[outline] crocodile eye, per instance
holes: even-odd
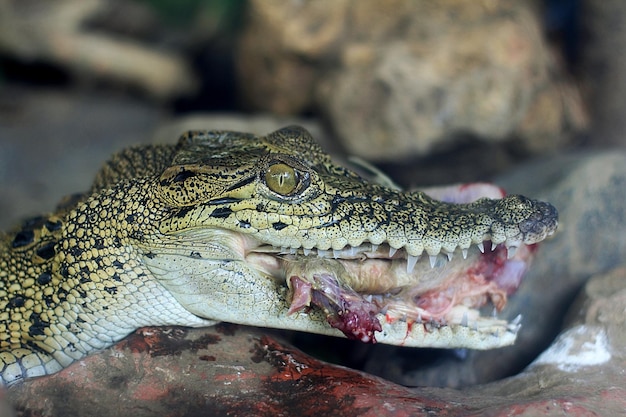
[[[277,164],[270,165],[265,174],[265,181],[269,189],[274,192],[283,195],[288,195],[292,193],[296,190],[299,180],[298,174],[296,172],[293,168],[283,163],[277,163]]]

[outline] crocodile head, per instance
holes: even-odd
[[[507,295],[516,287],[531,246],[556,231],[557,211],[549,204],[514,195],[496,199],[484,198],[461,204],[436,200],[421,192],[404,192],[368,181],[352,171],[334,163],[303,128],[287,127],[263,137],[227,131],[191,132],[181,138],[171,164],[163,171],[153,192],[167,210],[153,235],[138,242],[143,263],[189,312],[206,319],[345,336],[365,341],[413,346],[490,348],[513,343],[519,324],[480,314],[478,309],[491,302],[497,311],[504,307]]]

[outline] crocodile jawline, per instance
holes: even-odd
[[[246,257],[246,262],[255,265],[289,288],[289,314],[306,314],[314,308],[322,311],[331,327],[338,329],[348,338],[373,343],[377,342],[376,333],[383,331],[382,323],[404,322],[407,326],[422,325],[425,332],[440,331],[443,326],[464,327],[474,331],[489,332],[496,336],[507,333],[514,336],[519,327],[519,316],[510,323],[494,316],[506,306],[507,296],[515,292],[526,268],[534,246],[523,245],[514,253],[509,254],[504,245],[495,246],[493,251],[480,252],[478,248],[472,250],[464,257],[459,253],[456,260],[444,255],[409,260],[405,250],[395,250],[386,245],[365,244],[340,251],[307,250],[287,250],[265,246],[254,248]],[[489,304],[493,306],[491,315],[480,315],[479,309]]]

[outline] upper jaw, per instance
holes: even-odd
[[[268,212],[256,217],[252,216],[251,226],[254,237],[286,252],[303,251],[305,255],[314,250],[318,252],[332,252],[337,257],[368,244],[376,246],[386,244],[392,257],[393,251],[402,250],[407,254],[410,264],[423,255],[434,257],[440,254],[451,257],[457,254],[464,256],[471,247],[492,249],[501,244],[514,252],[519,246],[537,243],[555,232],[558,222],[556,210],[550,204],[515,195],[492,199],[486,198],[460,204],[435,201],[423,193],[399,193],[389,192],[388,195],[368,198],[334,198],[330,201],[320,200],[310,214],[296,216],[282,213],[289,210],[280,204],[272,207],[277,213]]]

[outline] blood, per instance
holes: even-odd
[[[311,301],[311,296],[312,284],[296,276],[292,276],[290,279],[291,287],[293,292],[292,299],[289,310],[288,309],[288,314],[292,314],[310,305]]]
[[[295,275],[290,278],[293,291],[293,295],[289,313],[294,313],[312,304],[322,309],[330,326],[339,330],[349,339],[358,340],[365,343],[376,343],[375,331],[382,331],[382,327],[375,315],[381,310],[377,305],[368,301],[352,289],[340,286],[336,279],[329,274],[313,275],[313,284]]]

